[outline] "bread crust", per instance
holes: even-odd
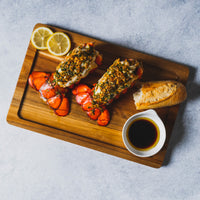
[[[133,94],[133,97],[135,101],[135,105],[137,110],[149,109],[154,108],[158,108],[170,106],[178,104],[182,102],[187,98],[187,94],[185,86],[181,83],[176,81],[170,80],[166,80],[168,81],[158,81],[142,83],[140,90]]]

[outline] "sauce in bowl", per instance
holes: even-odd
[[[148,150],[156,145],[159,139],[159,130],[157,126],[154,122],[147,118],[138,118],[138,119],[133,121],[129,126],[127,130],[127,134],[129,143],[134,146],[134,148],[142,150]]]

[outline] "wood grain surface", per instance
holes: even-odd
[[[179,105],[175,106],[155,109],[165,124],[167,133],[167,139],[164,146],[158,154],[147,158],[142,158],[135,156],[128,151],[125,147],[122,140],[122,129],[125,122],[129,117],[138,112],[135,108],[132,96],[134,88],[128,90],[128,92],[112,103],[108,108],[111,114],[111,120],[107,127],[98,126],[96,122],[90,119],[76,102],[72,94],[69,95],[71,106],[69,115],[65,117],[60,117],[54,114],[53,110],[50,109],[48,105],[41,100],[37,91],[33,90],[28,84],[27,80],[29,75],[32,71],[37,71],[54,72],[56,67],[63,58],[54,56],[45,51],[37,51],[30,42],[27,51],[14,94],[7,117],[8,123],[60,139],[93,149],[116,156],[153,167],[157,168],[161,167],[163,162],[172,130],[178,111]],[[72,48],[86,42],[95,42],[95,47],[103,56],[103,64],[98,69],[83,80],[81,82],[91,85],[97,81],[116,58],[136,58],[142,60],[144,67],[144,74],[141,81],[164,80],[176,80],[186,84],[189,73],[188,67],[174,62],[126,48],[66,30],[55,27],[42,24],[37,24],[34,29],[40,26],[46,26],[50,28],[54,31],[62,31],[69,35],[72,42]]]

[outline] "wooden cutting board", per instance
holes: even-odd
[[[111,121],[107,127],[98,126],[96,122],[90,119],[77,103],[72,95],[69,96],[71,105],[70,112],[66,117],[58,117],[40,98],[38,92],[29,87],[27,80],[29,75],[32,71],[37,71],[54,72],[56,67],[63,58],[54,56],[45,51],[37,51],[30,42],[27,51],[11,104],[7,117],[8,123],[60,139],[96,150],[122,158],[157,168],[162,166],[165,155],[172,130],[177,114],[179,106],[175,106],[155,109],[165,124],[167,132],[167,139],[164,146],[159,153],[151,157],[146,158],[142,158],[135,156],[128,151],[125,147],[122,140],[122,129],[125,122],[129,117],[138,112],[135,108],[132,96],[134,88],[128,90],[128,92],[112,103],[108,108],[111,114]],[[157,57],[106,42],[66,30],[42,24],[37,24],[34,29],[40,26],[46,26],[50,28],[54,31],[61,31],[68,34],[72,42],[72,49],[80,44],[88,42],[95,42],[95,47],[103,56],[103,64],[96,71],[81,81],[90,85],[97,82],[97,81],[116,58],[136,58],[142,60],[144,67],[144,74],[141,81],[166,80],[168,79],[177,80],[185,84],[188,78],[189,70],[186,66]]]

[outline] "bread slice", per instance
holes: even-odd
[[[184,85],[181,83],[176,81],[170,80],[166,80],[168,81],[159,81],[142,83],[141,87],[138,91],[133,94],[133,98],[135,102],[135,105],[137,110],[154,108],[158,108],[162,107],[175,105],[180,103],[186,99],[187,95],[186,89]]]

